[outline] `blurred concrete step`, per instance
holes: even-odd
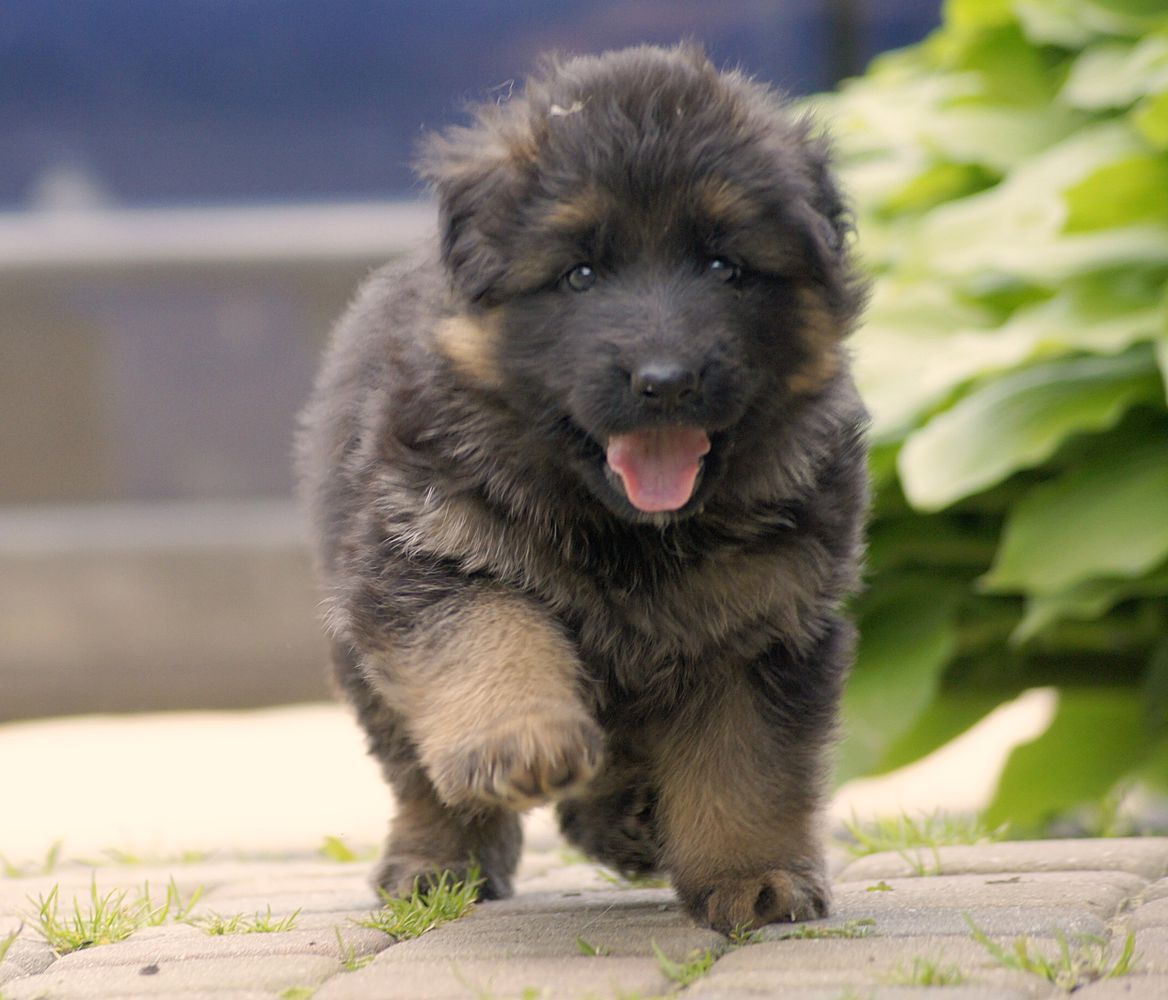
[[[199,708],[241,708],[327,699],[326,655],[301,516],[291,500],[260,501],[0,508],[0,720],[63,714]]]

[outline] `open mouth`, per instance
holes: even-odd
[[[704,429],[694,426],[663,426],[645,428],[613,435],[608,440],[606,450],[607,465],[633,507],[645,513],[676,511],[685,506],[694,494],[704,462],[711,446],[709,437]]]

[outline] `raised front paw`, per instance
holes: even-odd
[[[815,919],[826,915],[829,907],[830,893],[825,873],[818,869],[804,871],[776,868],[751,876],[725,876],[695,890],[678,890],[696,920],[724,934],[755,928],[769,923]]]
[[[603,755],[603,731],[582,711],[528,713],[475,730],[473,720],[468,721],[469,734],[452,747],[435,747],[425,758],[428,773],[440,797],[449,805],[460,806],[483,802],[521,811],[544,802],[565,798],[582,789],[597,774]]]

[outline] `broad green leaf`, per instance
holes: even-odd
[[[882,212],[895,213],[915,212],[930,208],[943,202],[974,194],[991,186],[997,178],[984,168],[975,164],[940,161],[918,173],[908,182],[881,199],[880,208]]]
[[[1147,785],[1155,792],[1161,795],[1168,794],[1168,737],[1155,744],[1138,769],[1134,772],[1137,780]]]
[[[943,7],[944,20],[947,26],[958,31],[971,31],[995,27],[1014,22],[1011,0],[945,0]]]
[[[1148,729],[1156,737],[1168,737],[1168,634],[1166,634],[1152,651],[1144,676],[1141,692],[1145,708],[1145,718]]]
[[[1136,402],[1155,400],[1160,394],[1160,382],[1150,351],[1142,350],[1118,357],[1071,359],[1039,365],[990,379],[908,437],[897,462],[902,484],[909,501],[920,510],[935,511],[995,484],[1018,469],[1033,467],[1047,459],[1071,435],[1110,428]]]
[[[982,373],[1018,364],[1025,356],[1026,346],[1005,341],[980,331],[994,320],[988,312],[958,300],[942,282],[906,283],[883,281],[876,286],[865,324],[854,340],[856,381],[873,416],[873,435],[878,441],[899,433],[953,386]]]
[[[1162,381],[1164,382],[1166,399],[1168,396],[1168,331],[1164,331],[1157,339],[1155,343],[1157,362],[1161,372]]]
[[[1084,121],[1079,114],[1056,106],[1016,107],[1000,105],[963,104],[957,107],[946,108],[918,122],[919,140],[930,153],[943,156],[955,161],[982,165],[992,171],[1003,174],[1020,167],[1053,145],[1070,136]]]
[[[1141,341],[1155,341],[1166,330],[1165,309],[1158,303],[1168,270],[1114,270],[1069,280],[1047,301],[1018,309],[1007,323],[995,329],[991,312],[960,301],[939,282],[904,284],[886,280],[877,284],[866,324],[855,340],[856,379],[873,415],[873,432],[878,441],[901,435],[925,412],[962,384],[1042,358],[1072,352],[1117,353]]]
[[[886,81],[861,80],[846,87],[834,100],[817,100],[813,105],[828,121],[844,165],[876,159],[919,165],[919,170],[940,159],[983,164],[1000,173],[1013,168],[1065,138],[1088,119],[1072,109],[1046,103],[1029,106],[1008,106],[979,101],[983,90],[974,74],[960,73],[941,76],[918,76]]]
[[[924,757],[964,733],[1010,697],[1009,693],[961,690],[939,691],[931,704],[918,716],[914,724],[889,746],[874,773],[882,773],[900,768]]]
[[[952,71],[977,73],[979,101],[1014,106],[1029,104],[1049,107],[1056,94],[1062,76],[1058,69],[1068,61],[1064,55],[1052,60],[1050,50],[1039,49],[1030,44],[1016,22],[985,29],[965,36],[959,44],[945,48],[932,43],[941,54],[943,65]]]
[[[1164,309],[1159,303],[1168,275],[1168,268],[1110,270],[1089,274],[1064,282],[1057,292],[1046,301],[1020,308],[996,333],[1002,338],[1025,345],[1026,349],[1022,354],[1027,360],[1058,354],[1081,351],[1103,354],[1119,353],[1137,343],[1156,340],[1166,328]]]
[[[1162,0],[1015,0],[1014,8],[1029,38],[1040,44],[1052,44],[1074,49],[1079,48],[1096,38],[1105,36],[1136,37],[1163,24],[1166,18]]]
[[[1072,106],[1092,110],[1126,107],[1143,97],[1168,88],[1168,37],[1152,35],[1134,43],[1122,41],[1106,42],[1088,48],[1076,59],[1060,96],[1061,100]]]
[[[1166,290],[1161,300],[1158,312],[1158,324],[1157,333],[1153,341],[1158,365],[1165,388],[1165,398],[1168,402],[1168,284],[1166,284]]]
[[[1050,726],[1042,736],[1015,749],[1009,758],[995,797],[986,811],[985,822],[992,827],[1008,821],[1013,829],[1036,829],[1062,811],[1105,796],[1119,780],[1135,771],[1154,747],[1144,724],[1143,707],[1139,695],[1130,689],[1100,687],[1096,688],[1066,688],[1060,691],[1058,709]]]
[[[1045,228],[1057,219],[1060,227],[1066,217],[1061,210],[1055,211],[1043,222],[1036,213],[1006,225],[1002,243],[996,246],[974,241],[987,238],[989,226],[974,224],[966,232],[970,242],[962,246],[954,236],[935,243],[934,269],[938,277],[961,283],[975,295],[986,286],[993,287],[991,279],[1025,282],[1051,287],[1098,270],[1125,267],[1150,267],[1168,264],[1168,225],[1142,225],[1078,234],[1060,235]],[[921,254],[927,253],[927,245],[917,250]],[[1034,226],[1031,232],[1021,231],[1029,225]]]
[[[1120,160],[1107,165],[1067,190],[1064,195],[1069,212],[1064,231],[1070,233],[1156,221],[1168,222],[1168,158],[1154,155],[1141,155]]]
[[[892,578],[864,611],[856,666],[845,692],[843,703],[844,733],[838,769],[841,780],[869,773],[878,766],[888,745],[913,725],[917,716],[932,702],[942,672],[957,647],[952,618],[956,594],[924,578]]]
[[[1142,140],[1123,122],[1107,122],[1082,129],[1014,170],[1000,185],[988,191],[937,207],[922,217],[913,264],[941,276],[967,280],[989,273],[1002,274],[1064,276],[1084,266],[1089,270],[1107,265],[1107,258],[1122,255],[1124,264],[1151,252],[1158,259],[1168,259],[1168,231],[1159,231],[1156,244],[1150,251],[1131,235],[1125,243],[1115,232],[1068,237],[1062,234],[1069,212],[1062,193],[1116,160],[1144,153]],[[1083,242],[1091,240],[1084,263],[1074,260],[1084,254]],[[1061,250],[1060,258],[1052,264],[1048,258]],[[1105,239],[1121,241],[1119,246],[1110,246]]]
[[[1051,481],[1035,487],[1015,506],[1009,517],[995,564],[983,582],[987,589],[1000,592],[1022,591],[1028,594],[1053,594],[1095,577],[1135,577],[1145,574],[1168,558],[1168,423],[1161,422],[1137,436],[1132,432],[1108,437],[1076,467]]]
[[[1079,48],[1096,37],[1097,31],[1088,26],[1084,19],[1081,0],[1016,0],[1014,8],[1028,37],[1036,43],[1057,45],[1073,49]]]
[[[1161,150],[1168,149],[1168,89],[1146,98],[1131,113],[1131,121],[1140,134],[1154,147]]]
[[[903,567],[928,567],[948,568],[969,574],[978,574],[988,566],[993,557],[998,535],[991,526],[976,522],[959,521],[949,517],[904,516],[879,518],[869,532],[868,562],[876,573]]]
[[[1028,600],[1023,618],[1011,636],[1011,642],[1015,644],[1025,643],[1054,623],[1068,619],[1091,620],[1104,614],[1121,601],[1134,597],[1168,596],[1168,568],[1162,568],[1144,577],[1132,579],[1116,579],[1110,578],[1086,580],[1054,594],[1032,596]]]

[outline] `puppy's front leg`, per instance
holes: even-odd
[[[726,934],[772,922],[812,919],[826,914],[830,898],[820,826],[824,787],[826,750],[834,729],[835,704],[849,639],[841,625],[828,634],[809,662],[793,661],[776,648],[749,669],[718,678],[705,700],[688,706],[683,716],[674,721],[657,750],[657,772],[660,792],[658,818],[663,840],[664,864],[682,901],[698,921]]]
[[[502,806],[516,811],[565,796],[589,782],[599,766],[603,747],[602,732],[585,708],[577,690],[580,665],[571,643],[545,613],[521,596],[485,586],[437,608],[387,652],[365,658],[365,677],[402,718],[420,763],[441,802],[454,809],[474,811],[479,806]]]

